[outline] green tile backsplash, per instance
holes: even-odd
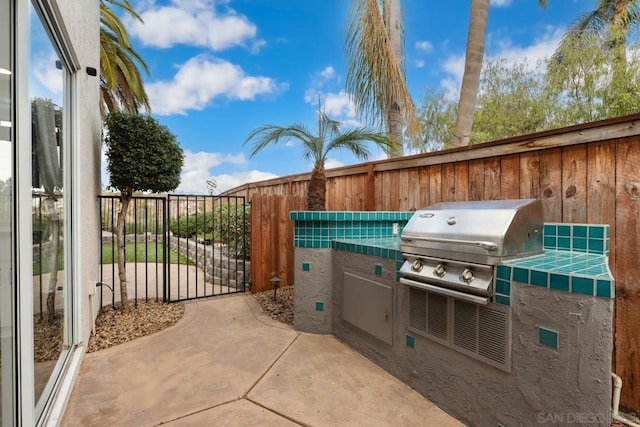
[[[610,225],[572,224],[546,223],[544,226],[544,232],[543,243],[545,249],[555,249],[608,255],[610,246]]]
[[[295,221],[294,232],[294,246],[306,248],[332,248],[331,240],[356,239],[376,239],[393,237],[393,223],[398,223],[400,233],[413,214],[412,212],[317,212],[295,211],[291,213],[291,218]]]

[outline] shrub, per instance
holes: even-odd
[[[229,255],[238,258],[243,258],[248,259],[250,256],[250,206],[239,204],[228,204],[219,206],[216,210],[216,219],[221,219],[216,226],[221,242],[225,244]]]
[[[169,228],[175,237],[189,238],[200,237],[209,238],[216,242],[221,242],[226,246],[228,255],[238,258],[249,258],[250,252],[250,206],[245,204],[223,204],[217,206],[213,212],[209,212],[181,217],[171,221]]]

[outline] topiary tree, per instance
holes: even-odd
[[[120,192],[121,207],[117,217],[118,272],[120,281],[121,305],[123,311],[128,310],[128,301],[125,256],[125,220],[130,201],[135,191],[167,192],[173,190],[180,184],[180,175],[184,162],[184,154],[175,137],[166,126],[162,125],[149,115],[134,113],[113,112],[107,115],[105,123],[107,131],[105,142],[107,146],[107,169],[110,176],[110,186]]]

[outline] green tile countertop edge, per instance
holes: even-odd
[[[404,260],[400,247],[401,240],[399,236],[395,237],[372,239],[336,239],[331,241],[331,247],[334,249],[357,253],[365,255],[373,256],[396,260]]]
[[[496,274],[497,278],[527,285],[543,287],[548,289],[605,298],[615,298],[615,282],[608,265],[608,256],[591,253],[582,253],[571,251],[545,249],[545,254],[507,261],[497,268]]]
[[[407,221],[413,216],[414,212],[390,211],[290,211],[290,218],[295,221]]]

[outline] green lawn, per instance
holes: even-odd
[[[51,257],[45,257],[43,262],[35,261],[33,264],[33,274],[34,276],[47,273],[51,271]],[[64,255],[62,247],[59,251],[58,262],[58,270],[60,271],[64,270]]]
[[[127,243],[125,249],[127,263],[140,262],[159,263],[163,262],[164,256],[164,245],[160,243],[150,242],[138,242],[137,244],[131,243]],[[114,256],[117,263],[117,247],[115,250],[112,243],[104,243],[102,247],[102,264],[109,264],[114,263]],[[177,251],[170,249],[169,256],[169,262],[172,264],[182,264],[195,265],[195,263],[184,255],[180,255]]]
[[[147,242],[145,254],[145,242],[138,242],[137,244],[131,243],[126,243],[126,262],[131,263],[136,262],[135,254],[137,251],[137,262],[142,262],[157,263],[163,262],[164,256],[164,246],[158,242],[157,247],[155,242]],[[44,262],[34,262],[33,267],[33,274],[34,276],[50,272],[51,262],[51,257],[45,257]],[[195,265],[195,263],[184,255],[180,255],[174,250],[170,250],[170,263],[174,264],[181,263],[179,264]],[[105,243],[102,247],[102,264],[109,264],[114,263],[112,253],[113,244],[109,243]],[[63,249],[60,248],[58,262],[60,271],[64,269],[64,260]],[[117,252],[113,254],[117,262]]]

